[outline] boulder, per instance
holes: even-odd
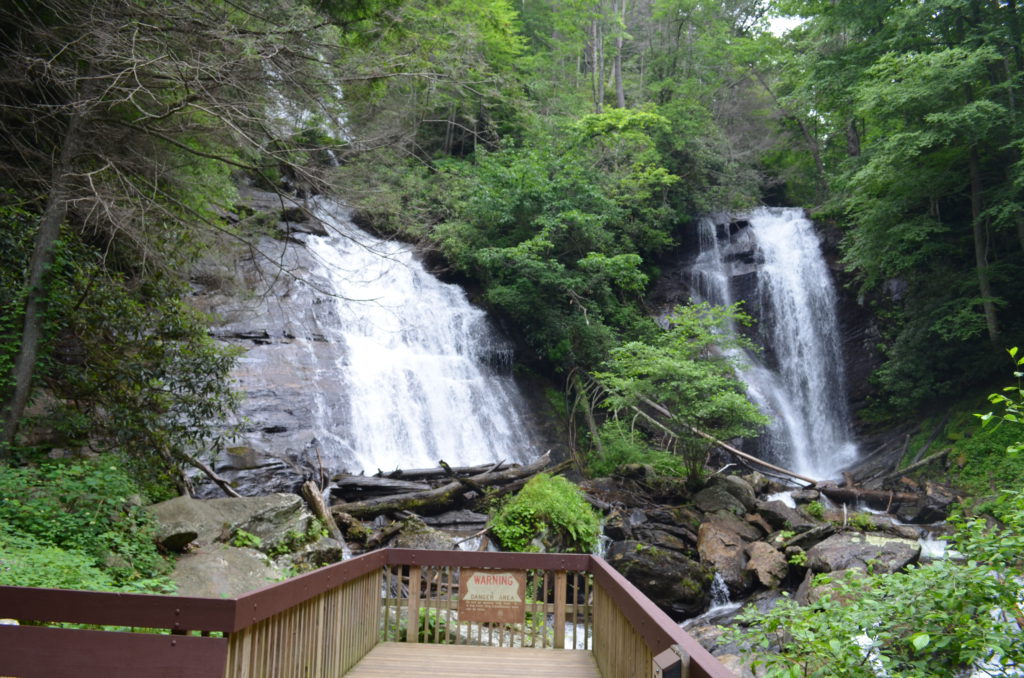
[[[656,547],[682,552],[690,551],[691,546],[679,536],[668,530],[660,529],[639,529],[635,531],[636,540],[649,544]]]
[[[780,530],[799,530],[814,527],[818,523],[805,514],[789,507],[779,500],[764,502],[757,502],[757,513],[761,516],[774,528]]]
[[[756,541],[762,539],[768,532],[757,525],[741,518],[730,515],[717,514],[709,516],[701,524],[710,523],[722,529],[730,530],[738,535],[748,542]]]
[[[709,514],[720,513],[735,515],[743,515],[747,512],[744,503],[733,495],[727,488],[719,484],[707,486],[693,497],[693,504],[702,511]]]
[[[220,541],[229,541],[241,530],[260,538],[260,548],[270,550],[286,538],[289,532],[304,532],[311,517],[300,496],[288,494],[274,494],[266,496],[201,500],[183,496],[146,507],[156,520],[158,542],[170,550],[179,552],[189,544],[204,546]]]
[[[604,534],[614,541],[620,541],[634,538],[634,529],[645,523],[647,518],[643,510],[639,509],[632,509],[630,510],[616,510],[606,519],[604,527]]]
[[[701,525],[698,534],[697,549],[702,562],[711,566],[720,574],[734,597],[750,589],[754,582],[753,574],[746,569],[747,564],[746,541],[737,533],[729,529],[721,522],[708,522]]]
[[[714,573],[712,569],[675,552],[634,541],[616,542],[610,547],[607,558],[608,562],[654,602],[670,614],[679,619],[694,616],[706,609],[710,601],[710,588]]]
[[[223,544],[206,544],[194,551],[179,557],[171,577],[177,587],[177,595],[184,596],[214,598],[235,597],[267,586],[283,578],[285,573],[271,564],[264,555],[254,549],[233,547]]]
[[[948,517],[950,507],[957,499],[951,490],[935,483],[930,481],[925,483],[925,494],[920,497],[916,503],[901,503],[896,512],[897,518],[904,522],[918,524],[928,524],[943,521]]]
[[[808,550],[808,567],[814,572],[835,572],[840,570],[855,569],[875,573],[894,573],[917,561],[921,550],[920,544],[915,541],[873,533],[843,533],[834,535]]]
[[[754,510],[758,501],[755,491],[750,483],[739,476],[732,475],[730,476],[718,476],[712,480],[712,485],[720,486],[736,498],[744,505],[745,512]]]
[[[794,547],[800,548],[805,551],[823,541],[835,533],[835,527],[829,523],[824,523],[799,533],[783,541],[782,546],[783,549]]]
[[[754,574],[763,586],[773,589],[778,587],[788,574],[789,567],[783,554],[770,545],[764,542],[754,542],[746,548],[749,559],[745,568]]]
[[[411,519],[406,521],[401,530],[389,545],[398,548],[437,550],[451,550],[455,548],[456,537],[451,534],[428,526],[418,519]]]
[[[323,537],[315,542],[303,545],[297,550],[283,557],[280,561],[300,571],[316,569],[328,565],[342,561],[345,557],[345,547],[341,542],[329,537]]]

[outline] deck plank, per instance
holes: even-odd
[[[528,676],[542,678],[601,678],[591,651],[521,648],[502,648],[471,646],[421,644],[388,642],[379,644],[346,674],[345,678],[457,678],[523,678]]]

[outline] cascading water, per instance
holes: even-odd
[[[435,466],[440,458],[455,466],[502,460],[521,461],[534,446],[518,413],[524,409],[510,372],[512,348],[497,334],[483,311],[471,305],[460,287],[438,281],[415,260],[409,245],[381,240],[356,228],[340,205],[319,200],[315,212],[333,234],[328,237],[309,237],[305,245],[320,264],[313,277],[328,284],[313,295],[313,305],[328,305],[329,323],[320,321],[328,343],[338,347],[334,356],[314,374],[313,390],[321,379],[342,379],[348,398],[340,409],[319,401],[313,426],[321,447],[333,465],[371,472],[381,469]],[[322,349],[310,343],[311,352]]]
[[[235,275],[236,289],[217,283],[198,286],[196,303],[220,319],[212,334],[245,348],[233,375],[243,396],[237,423],[240,431],[226,451],[211,463],[244,494],[290,490],[307,478],[323,481],[341,470],[354,473],[436,466],[441,459],[453,465],[530,461],[537,453],[534,412],[520,394],[511,372],[512,345],[497,333],[484,312],[470,304],[462,288],[439,281],[418,262],[410,245],[378,239],[356,228],[343,205],[317,198],[303,207],[314,212],[314,220],[287,225],[287,238],[264,238],[227,275]],[[279,196],[249,191],[259,210],[281,210]],[[220,281],[226,274],[216,267],[211,277]],[[256,291],[244,297],[231,289]],[[210,487],[200,491],[214,495],[220,490]]]
[[[758,319],[758,336],[766,350],[764,356],[747,356],[741,373],[751,397],[773,420],[760,442],[761,456],[787,465],[793,471],[824,480],[855,460],[857,451],[852,439],[841,346],[835,310],[836,302],[833,284],[811,221],[798,209],[760,208],[732,223],[748,223],[746,228],[730,228],[730,224],[708,218],[699,223],[700,252],[690,269],[692,288],[696,296],[715,304],[729,304],[738,299],[746,299],[745,310]]]

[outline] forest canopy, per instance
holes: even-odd
[[[0,382],[4,406],[4,455],[16,458],[53,445],[118,451],[174,469],[220,440],[233,399],[228,378],[233,355],[205,336],[205,320],[184,302],[194,261],[255,236],[250,223],[229,221],[241,183],[293,194],[335,192],[356,208],[363,224],[424,243],[523,341],[532,367],[552,375],[603,371],[630,341],[656,345],[659,331],[644,300],[665,256],[675,249],[700,215],[766,203],[807,207],[838,237],[847,282],[871,312],[882,364],[876,375],[876,416],[924,406],[1002,372],[1002,347],[1021,342],[1020,289],[1024,225],[1020,152],[1021,19],[1017,4],[967,0],[849,3],[665,0],[376,0],[228,3],[47,0],[7,3],[2,10],[0,234]],[[773,17],[799,18],[799,26],[781,37],[771,31]]]

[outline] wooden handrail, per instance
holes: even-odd
[[[582,572],[593,576],[594,583],[646,649],[647,657],[678,657],[677,666],[687,663],[691,678],[733,678],[729,671],[604,560],[590,555],[437,551],[383,549],[311,572],[233,599],[216,599],[6,587],[0,587],[0,618],[11,618],[32,624],[69,623],[130,627],[175,634],[221,632],[235,642],[258,624],[262,629],[311,605],[323,606],[348,584],[363,580],[360,596],[381,588],[366,576],[380,577],[385,568],[393,566],[539,570],[554,572]],[[175,673],[158,673],[155,666],[190,665],[191,676],[224,675],[194,668],[199,656],[208,666],[223,666],[229,651],[226,638],[128,633],[110,631],[46,628],[38,626],[0,627],[0,646],[17,650],[0,652],[0,675],[68,677],[91,674],[83,662],[94,654],[113,653],[116,644],[125,663],[137,662],[120,672],[96,659],[110,678],[124,676],[179,675]],[[77,660],[62,670],[59,666],[60,647],[74,648]],[[246,675],[244,665],[237,665],[233,675]],[[366,644],[364,637],[352,646],[358,649]],[[186,655],[196,661],[181,662]],[[563,592],[564,581],[555,587]],[[650,675],[649,667],[640,672]]]

